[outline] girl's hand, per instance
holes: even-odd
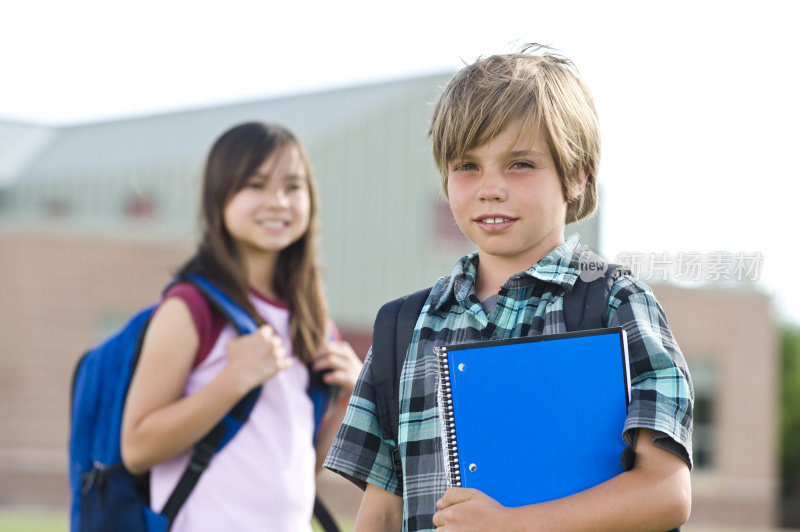
[[[343,393],[349,396],[355,385],[363,364],[348,343],[343,341],[327,342],[313,362],[313,369],[316,371],[331,370],[323,375],[323,379],[326,384],[340,387]]]
[[[474,489],[452,487],[447,489],[444,495],[437,503],[438,510],[433,517],[433,522],[436,527],[436,531],[459,532],[494,530],[504,530],[503,519],[509,510],[487,495]]]
[[[244,394],[291,366],[293,360],[286,355],[286,350],[280,337],[269,325],[263,325],[256,332],[231,339],[227,344],[228,364],[226,371],[230,372],[238,383],[244,387]]]

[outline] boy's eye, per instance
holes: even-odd
[[[477,165],[473,163],[469,162],[461,162],[453,164],[454,171],[472,171],[477,169]]]
[[[513,163],[512,162],[512,167],[515,168],[534,168],[535,166],[531,163],[527,161],[517,161]]]

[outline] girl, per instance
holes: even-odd
[[[345,410],[340,401],[329,411],[319,431],[315,452],[313,442],[313,408],[307,393],[310,366],[315,370],[328,370],[323,381],[339,388],[346,398],[352,390],[362,364],[347,343],[329,340],[333,326],[329,321],[316,254],[318,205],[316,187],[308,156],[298,139],[284,127],[248,122],[230,129],[216,141],[209,153],[204,174],[202,198],[203,237],[196,253],[179,271],[179,275],[198,272],[222,289],[263,326],[255,333],[240,337],[189,283],[178,284],[167,291],[148,328],[125,407],[122,436],[122,454],[125,465],[133,474],[150,470],[151,506],[159,512],[186,466],[191,448],[249,391],[263,384],[259,399],[248,420],[229,444],[215,455],[173,523],[172,531],[219,530],[309,531],[315,491],[315,477]]]

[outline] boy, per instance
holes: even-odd
[[[592,214],[597,203],[596,176],[599,160],[599,131],[593,101],[571,62],[535,45],[517,54],[490,56],[462,69],[445,88],[434,111],[429,132],[444,191],[460,230],[478,247],[476,252],[459,260],[450,276],[440,278],[433,287],[417,321],[401,376],[398,443],[383,438],[376,412],[371,358],[393,354],[369,352],[342,426],[324,464],[366,490],[354,527],[359,532],[410,530],[519,530],[664,531],[681,525],[689,516],[690,496],[692,384],[683,357],[649,288],[626,275],[615,279],[603,323],[624,328],[628,333],[633,395],[622,436],[635,456],[632,468],[591,489],[558,500],[517,508],[506,508],[475,489],[447,488],[441,451],[436,392],[435,346],[462,342],[565,332],[562,300],[580,274],[579,256],[588,251],[576,235],[564,240],[564,226]],[[402,476],[392,472],[392,450],[400,448]],[[565,393],[582,393],[565,383]]]

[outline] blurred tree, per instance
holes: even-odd
[[[781,444],[781,474],[783,502],[782,521],[783,526],[794,527],[800,526],[800,328],[793,326],[783,326],[781,332],[781,370],[780,374]]]

